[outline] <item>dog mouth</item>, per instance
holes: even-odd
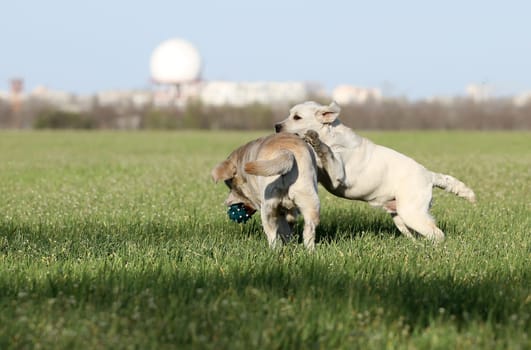
[[[228,207],[237,206],[241,207],[245,207],[245,211],[250,215],[255,214],[253,213],[257,211],[256,210],[253,205],[249,202],[235,196],[229,195],[229,196],[224,202],[224,204]]]
[[[243,203],[244,208],[248,215],[250,215],[250,216],[254,214],[257,210],[251,206],[244,204]]]
[[[239,203],[233,203],[229,205],[228,206],[228,207],[237,206],[244,208],[247,214],[251,215],[255,213],[257,211],[251,204],[242,202],[237,202]]]

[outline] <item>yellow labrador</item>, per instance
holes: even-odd
[[[316,159],[311,147],[300,138],[292,134],[280,133],[260,138],[244,145],[233,151],[227,159],[217,165],[212,171],[212,176],[215,181],[223,180],[230,189],[229,196],[225,202],[227,206],[238,203],[242,203],[252,210],[260,210],[262,223],[270,247],[275,248],[280,238],[284,241],[288,241],[292,233],[292,227],[296,217],[300,213],[304,219],[303,239],[306,248],[313,251],[315,244],[315,229],[319,223],[320,203],[317,191]]]
[[[293,107],[287,119],[274,125],[277,132],[291,132],[303,137],[314,149],[317,155],[319,181],[328,191],[337,196],[349,199],[367,201],[371,206],[382,207],[392,215],[395,224],[402,234],[413,239],[412,230],[431,240],[440,241],[444,240],[445,235],[436,225],[434,220],[429,213],[432,197],[432,187],[438,187],[475,203],[475,193],[463,183],[451,176],[430,171],[411,158],[389,148],[375,144],[369,140],[358,135],[351,129],[341,123],[339,119],[340,108],[334,101],[328,106],[309,101]]]

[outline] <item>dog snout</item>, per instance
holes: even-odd
[[[278,123],[274,125],[276,133],[278,133],[282,131],[282,124],[280,123]]]

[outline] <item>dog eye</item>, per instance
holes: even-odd
[[[303,118],[298,115],[296,115],[292,118],[295,120],[299,120]]]

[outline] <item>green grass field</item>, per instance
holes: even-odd
[[[361,134],[413,157],[432,170],[452,174],[474,189],[479,199],[477,206],[435,189],[433,213],[448,239],[438,246],[424,241],[413,242],[399,235],[388,215],[363,203],[334,198],[321,188],[322,210],[316,253],[308,254],[301,243],[293,242],[276,252],[269,250],[257,215],[244,226],[229,222],[223,202],[228,192],[224,185],[211,182],[210,170],[234,148],[266,132],[169,132],[131,133],[109,132],[5,132],[0,132],[0,348],[107,349],[133,348],[270,349],[529,349],[531,345],[531,133],[479,132],[369,132]]]

